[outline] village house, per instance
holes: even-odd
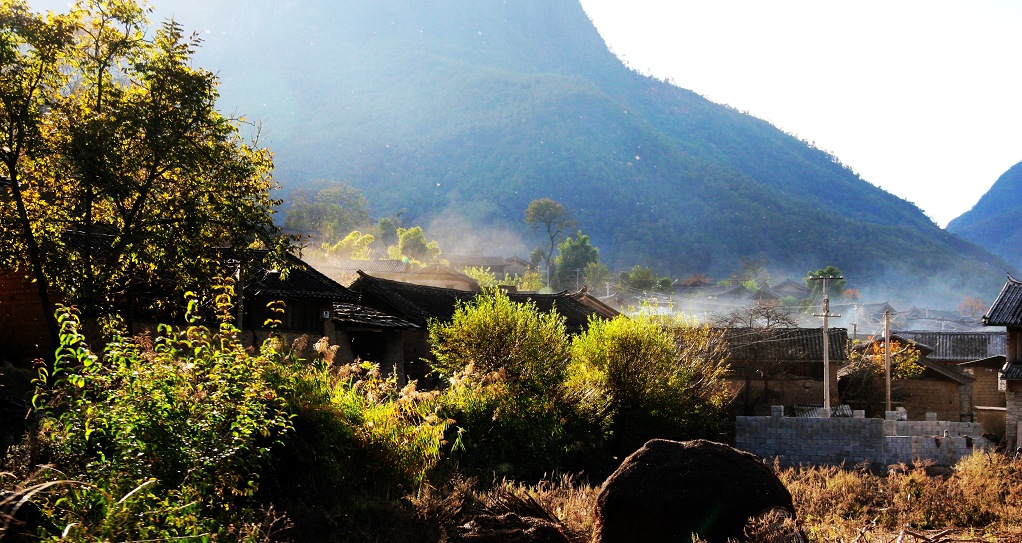
[[[456,255],[448,255],[444,254],[443,258],[452,270],[460,271],[470,268],[478,268],[483,270],[487,270],[494,275],[495,279],[499,280],[503,280],[508,277],[508,261],[502,257],[498,256]]]
[[[947,421],[973,422],[973,389],[975,378],[961,369],[955,364],[949,364],[935,357],[936,349],[899,333],[890,335],[892,342],[914,349],[919,353],[918,363],[923,369],[922,374],[915,378],[898,380],[893,383],[892,408],[903,408],[909,420],[924,420],[928,413],[935,413],[938,420]],[[876,352],[881,352],[884,341],[883,337],[856,344],[853,349],[864,351],[872,344],[879,346]],[[874,406],[874,411],[884,411],[880,406]]]
[[[982,319],[985,326],[1006,326],[1006,343],[1005,362],[1002,373],[1005,384],[1005,442],[1010,451],[1020,445],[1019,437],[1022,433],[1022,283],[1009,275],[1008,279],[998,296]]]
[[[739,415],[751,416],[770,415],[772,406],[784,406],[791,412],[814,410],[824,404],[824,345],[822,328],[770,328],[736,327],[725,329],[725,338],[729,346],[729,363],[731,370],[727,378],[735,395],[735,405]],[[847,330],[833,327],[828,333],[829,384],[832,408],[838,405],[838,368],[846,362]]]
[[[932,351],[927,354],[927,359],[932,362],[954,367],[966,362],[981,360],[986,358],[1005,354],[1006,344],[1006,331],[981,331],[977,332],[945,331],[897,330],[892,333],[905,339],[928,346]]]
[[[243,294],[238,310],[241,316],[238,326],[242,331],[242,339],[245,344],[258,345],[272,333],[282,334],[289,340],[301,335],[334,338],[335,328],[333,317],[334,305],[355,301],[355,294],[295,256],[286,255],[288,271],[284,273],[259,263],[251,265],[242,276],[240,289]]]
[[[316,268],[341,283],[350,284],[358,279],[360,271],[382,278],[409,283],[477,292],[481,290],[477,281],[449,266],[434,264],[426,266],[418,266],[402,260],[390,259],[355,260],[338,259],[322,262],[316,262]]]

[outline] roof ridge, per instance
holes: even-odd
[[[386,293],[385,299],[391,300],[404,307],[396,308],[422,319],[427,315],[424,310],[403,296],[395,289],[389,289]],[[369,287],[377,294],[385,294],[380,290],[385,288],[387,284],[400,283],[402,287],[408,285],[419,286],[414,284],[390,280],[370,275],[362,270],[356,270],[361,279],[365,280]]]

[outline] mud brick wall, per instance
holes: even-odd
[[[37,287],[20,273],[7,271],[0,273],[0,362],[11,362],[21,366],[27,365],[34,357],[52,357],[54,347],[50,343],[49,334]]]
[[[909,398],[905,405],[910,419],[923,419],[928,412],[936,412],[939,420],[959,421],[961,416],[961,402],[958,383],[951,381],[943,381],[923,379],[909,379],[898,382],[898,391],[907,394]]]
[[[900,421],[865,418],[796,418],[783,416],[783,408],[775,407],[770,417],[737,417],[735,446],[767,459],[777,458],[781,465],[792,466],[801,464],[822,465],[855,465],[865,462],[874,467],[880,467],[929,459],[940,465],[950,465],[962,457],[971,454],[975,448],[993,446],[980,436],[982,432],[978,424],[935,420],[917,421]]]
[[[973,368],[973,375],[975,379],[972,390],[972,404],[976,406],[1003,407],[1006,405],[1004,393],[998,390],[998,370],[993,368]]]

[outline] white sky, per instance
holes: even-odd
[[[584,7],[613,51],[634,69],[661,78],[768,121],[836,155],[868,181],[915,203],[941,226],[972,207],[1004,171],[1022,160],[1022,2],[1015,0],[627,0],[581,0]]]

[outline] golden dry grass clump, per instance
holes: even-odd
[[[1022,540],[1022,460],[994,453],[978,452],[949,468],[940,469],[926,463],[895,466],[885,472],[878,472],[865,466],[845,467],[822,466],[777,469],[777,473],[792,494],[798,515],[797,521],[809,543],[1014,543]],[[462,488],[462,496],[471,495],[470,501],[497,509],[513,510],[526,515],[543,517],[557,522],[579,541],[588,541],[586,535],[592,532],[598,488],[569,477],[562,477],[532,486],[508,483],[484,491]],[[777,543],[790,541],[791,530],[777,530],[778,523],[752,522],[746,531],[752,543]],[[527,503],[532,511],[521,510]],[[540,507],[545,513],[537,516]]]

